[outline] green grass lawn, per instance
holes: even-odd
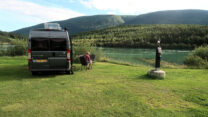
[[[32,76],[30,72],[27,69],[27,62],[26,57],[0,57],[0,117],[52,117],[79,116],[97,117],[101,116],[105,117],[112,116],[120,117],[133,116],[137,116],[154,117],[159,116],[170,117],[174,116],[185,117],[197,116],[202,117],[208,116],[208,69],[164,69],[167,74],[165,80],[161,80],[151,79],[146,76],[147,71],[153,68],[142,66],[128,66],[116,64],[100,62],[96,62],[93,67],[93,70],[87,71],[75,71],[75,75],[57,74],[36,76]],[[76,65],[77,69],[80,65]]]

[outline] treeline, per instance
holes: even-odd
[[[10,43],[11,41],[11,39],[26,40],[28,39],[24,36],[20,34],[11,33],[0,31],[0,43]]]
[[[72,38],[74,42],[75,43],[83,39],[87,40],[97,46],[108,47],[115,47],[134,48],[154,48],[156,45],[157,40],[161,39],[161,45],[163,48],[176,49],[192,49],[198,47],[202,45],[207,45],[208,43],[208,26],[202,25],[178,25],[166,24],[163,24],[159,25],[126,25],[114,27],[109,28],[100,30],[82,33],[81,33],[77,35],[73,35]]]

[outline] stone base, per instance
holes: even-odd
[[[160,78],[164,79],[166,74],[165,71],[157,70],[150,70],[149,72],[148,70],[148,75],[155,78]]]

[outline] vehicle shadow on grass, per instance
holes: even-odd
[[[32,73],[28,70],[27,65],[20,65],[16,66],[12,65],[8,65],[0,67],[0,81],[16,80],[30,79],[34,79],[49,78],[53,78],[58,75],[65,75],[65,73],[63,72],[44,72],[37,75],[32,75]]]

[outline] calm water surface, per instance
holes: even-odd
[[[140,49],[122,48],[101,48],[104,53],[104,55],[108,58],[115,60],[120,60],[118,61],[126,62],[134,64],[143,64],[143,60],[142,62],[141,59],[154,59],[155,57],[155,49]],[[191,51],[189,50],[162,50],[162,60],[173,63],[182,64],[185,58]]]

